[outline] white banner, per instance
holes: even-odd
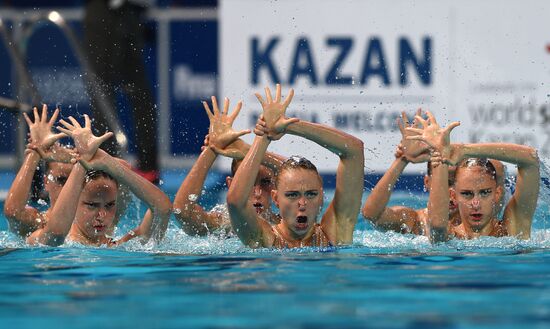
[[[284,94],[292,87],[297,93],[288,111],[288,115],[330,125],[364,140],[367,171],[384,172],[390,164],[400,137],[394,120],[403,109],[411,116],[419,107],[433,112],[441,124],[460,120],[462,124],[452,135],[453,142],[479,142],[500,141],[527,144],[538,148],[542,156],[550,156],[550,34],[550,4],[546,1],[456,1],[428,0],[420,1],[346,0],[289,0],[269,1],[247,0],[222,0],[219,11],[220,51],[220,97],[229,97],[234,105],[238,99],[244,100],[244,108],[235,125],[238,129],[252,128],[261,109],[253,94],[280,81]],[[308,157],[324,172],[334,171],[338,162],[338,157],[308,141],[292,136],[285,136],[282,140],[272,143],[269,150],[286,155],[299,154]],[[426,166],[411,166],[413,172],[421,172]]]

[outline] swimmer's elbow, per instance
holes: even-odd
[[[163,196],[156,205],[154,211],[155,215],[158,216],[162,218],[168,217],[172,214],[173,210],[172,204],[167,196]]]
[[[349,139],[350,140],[346,142],[346,152],[340,155],[343,159],[344,158],[363,159],[364,162],[364,144],[361,140],[354,137]]]
[[[246,206],[246,202],[247,200],[243,198],[234,190],[230,189],[227,195],[226,201],[227,203],[228,209],[238,210],[245,206]]]
[[[535,148],[529,147],[529,153],[530,157],[529,158],[531,165],[536,167],[539,168],[540,166],[540,159],[538,153],[538,152]]]
[[[9,219],[13,219],[17,217],[18,209],[9,203],[7,201],[4,206],[4,213],[5,217]]]

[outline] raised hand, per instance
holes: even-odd
[[[50,119],[47,118],[47,106],[45,103],[42,108],[42,113],[40,116],[36,107],[33,108],[34,122],[30,120],[29,116],[25,113],[22,114],[29,127],[29,145],[31,148],[41,152],[46,152],[56,141],[65,136],[65,134],[61,133],[54,134],[51,129],[59,114],[59,109],[56,109]]]
[[[404,129],[410,127],[415,128],[419,128],[419,121],[415,119],[411,125],[404,111],[401,116],[396,119],[397,124],[402,135],[402,139],[396,152],[396,157],[404,157],[408,162],[415,163],[427,162],[429,159],[430,146],[422,141],[418,140],[411,140],[406,138],[409,136],[413,136],[417,134]],[[419,108],[416,113],[416,116],[421,116],[422,112]]]
[[[85,122],[84,128],[72,116],[68,118],[71,122],[70,124],[64,120],[60,120],[60,122],[64,127],[57,127],[58,130],[73,138],[75,144],[75,148],[82,160],[87,161],[91,160],[101,144],[108,139],[113,136],[113,132],[108,132],[98,137],[93,135],[91,128],[91,122],[89,116],[84,114]]]
[[[428,121],[419,116],[414,117],[419,123],[422,128],[417,128],[409,127],[405,129],[414,134],[405,138],[405,139],[422,141],[429,145],[434,151],[438,151],[443,158],[447,158],[451,153],[450,136],[451,130],[460,125],[460,122],[453,122],[445,128],[440,127],[432,113],[428,112],[427,111]]]
[[[263,117],[265,124],[267,135],[270,140],[279,140],[284,134],[288,126],[293,123],[300,120],[296,118],[286,118],[285,115],[287,108],[293,98],[294,92],[291,88],[284,102],[281,102],[281,88],[280,84],[276,84],[276,93],[274,101],[270,90],[267,86],[265,89],[266,99],[265,101],[259,93],[255,94],[263,109]]]
[[[97,149],[97,150],[91,159],[87,160],[86,160],[81,157],[79,159],[80,164],[88,171],[92,170],[107,171],[108,165],[107,161],[110,156],[109,154],[101,149]]]
[[[74,149],[65,147],[61,145],[57,144],[52,145],[48,150],[43,150],[42,148],[38,147],[33,144],[29,144],[28,148],[32,150],[37,151],[42,159],[48,162],[70,163],[78,157],[78,153]],[[66,136],[63,132],[62,135]]]
[[[245,130],[237,131],[233,130],[232,126],[242,107],[242,102],[239,101],[231,114],[228,113],[229,109],[229,99],[225,97],[223,110],[221,113],[215,96],[211,96],[212,106],[212,111],[207,102],[203,101],[203,105],[209,119],[210,123],[208,137],[208,145],[218,149],[223,149],[235,141],[240,137],[250,132],[250,130]]]

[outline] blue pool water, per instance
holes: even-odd
[[[61,326],[75,328],[178,328],[187,327],[210,328],[467,328],[547,328],[550,324],[550,229],[546,228],[547,208],[540,207],[532,239],[524,242],[513,238],[484,238],[473,241],[455,241],[433,246],[425,238],[374,231],[361,220],[355,233],[353,246],[332,249],[252,250],[244,247],[237,239],[190,238],[172,224],[162,245],[141,245],[134,241],[115,249],[64,246],[59,248],[29,247],[6,231],[5,219],[0,218],[0,320],[3,328],[28,328]],[[119,234],[137,222],[138,206],[132,206]],[[406,195],[392,202],[418,205],[425,204],[425,199]]]

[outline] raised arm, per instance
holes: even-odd
[[[453,163],[457,163],[464,159],[472,157],[493,159],[515,164],[518,168],[515,192],[506,206],[504,213],[504,223],[510,235],[518,236],[527,240],[530,236],[532,220],[536,208],[540,184],[540,164],[536,150],[534,148],[522,145],[503,143],[481,143],[479,144],[453,144],[452,153],[448,159]]]
[[[232,226],[234,230],[244,244],[254,248],[261,247],[271,247],[275,237],[270,225],[264,220],[259,217],[252,207],[248,205],[249,196],[252,190],[263,160],[270,142],[268,136],[255,130],[256,136],[243,161],[236,172],[228,192],[227,200]],[[293,90],[290,91],[284,102],[282,100],[279,86],[274,100],[268,88],[266,88],[266,102],[258,93],[256,95],[262,106],[263,112],[263,116],[267,118],[283,132],[289,124],[297,121],[297,119],[284,119],[284,115],[293,95]],[[278,133],[278,139],[285,133]]]
[[[40,212],[36,209],[27,205],[34,174],[41,158],[39,150],[48,150],[59,139],[65,135],[61,133],[57,134],[52,133],[52,127],[59,113],[58,109],[55,110],[49,121],[47,117],[47,107],[44,103],[41,116],[37,108],[33,108],[34,122],[24,113],[24,117],[29,127],[29,144],[25,153],[23,162],[7,195],[4,206],[4,213],[8,221],[10,231],[24,237],[44,226],[45,220]]]
[[[251,192],[260,168],[261,163],[264,155],[270,142],[266,136],[256,136],[250,149],[238,169],[229,188],[227,196],[227,204],[233,229],[244,244],[253,248],[262,247],[270,247],[274,237],[269,224],[266,221],[259,218],[255,210],[248,205],[249,196]]]
[[[86,171],[79,163],[74,165],[67,181],[63,187],[55,204],[46,214],[47,219],[45,227],[36,231],[26,240],[32,244],[37,243],[54,246],[62,244],[70,229],[75,216],[79,198],[82,190]],[[71,123],[61,120],[60,122],[65,128],[58,127],[58,129],[73,138],[77,152],[83,160],[88,160],[92,158],[101,144],[113,135],[109,132],[99,137],[93,135],[91,129],[91,122],[88,116],[84,114],[85,120],[85,126],[81,127],[79,123],[72,117],[68,117]]]
[[[204,107],[210,121],[209,133],[204,147],[201,153],[180,187],[174,199],[174,211],[175,217],[182,226],[182,228],[188,235],[205,235],[214,230],[218,229],[222,222],[222,214],[217,212],[208,212],[198,203],[207,175],[213,164],[217,156],[213,149],[215,147],[222,150],[241,136],[251,131],[245,130],[238,132],[233,130],[232,125],[240,111],[242,106],[242,102],[238,102],[231,115],[228,113],[229,107],[229,100],[225,97],[223,111],[219,110],[216,98],[212,95],[212,111],[206,102],[202,102]]]
[[[451,151],[450,142],[450,132],[460,124],[455,121],[445,128],[441,128],[432,114],[427,111],[428,121],[419,116],[415,116],[422,128],[405,128],[409,131],[418,135],[414,136],[408,136],[407,139],[412,140],[420,140],[428,144],[433,149],[431,161],[431,167],[432,173],[429,199],[428,204],[428,216],[430,223],[430,238],[432,242],[446,241],[448,238],[448,233],[449,211],[448,207],[449,203],[448,164],[443,162],[444,158],[448,157]]]
[[[217,154],[225,156],[234,159],[239,160],[243,160],[245,156],[248,152],[251,146],[245,142],[241,139],[237,139],[237,140],[229,145],[225,149],[221,150],[215,147],[211,147]],[[261,164],[271,169],[275,172],[278,172],[286,158],[284,156],[274,153],[270,152],[266,152]]]
[[[404,224],[410,231],[419,224],[419,219],[417,210],[402,206],[387,207],[393,189],[398,179],[409,162],[415,163],[426,162],[429,158],[428,147],[425,143],[418,141],[405,139],[412,134],[405,130],[406,127],[418,128],[417,120],[410,126],[406,114],[403,112],[400,118],[397,118],[397,123],[401,133],[402,138],[395,154],[396,158],[390,167],[372,190],[367,199],[362,209],[362,215],[376,226],[383,229],[392,230],[399,232],[403,232]],[[417,115],[422,114],[418,110]]]

